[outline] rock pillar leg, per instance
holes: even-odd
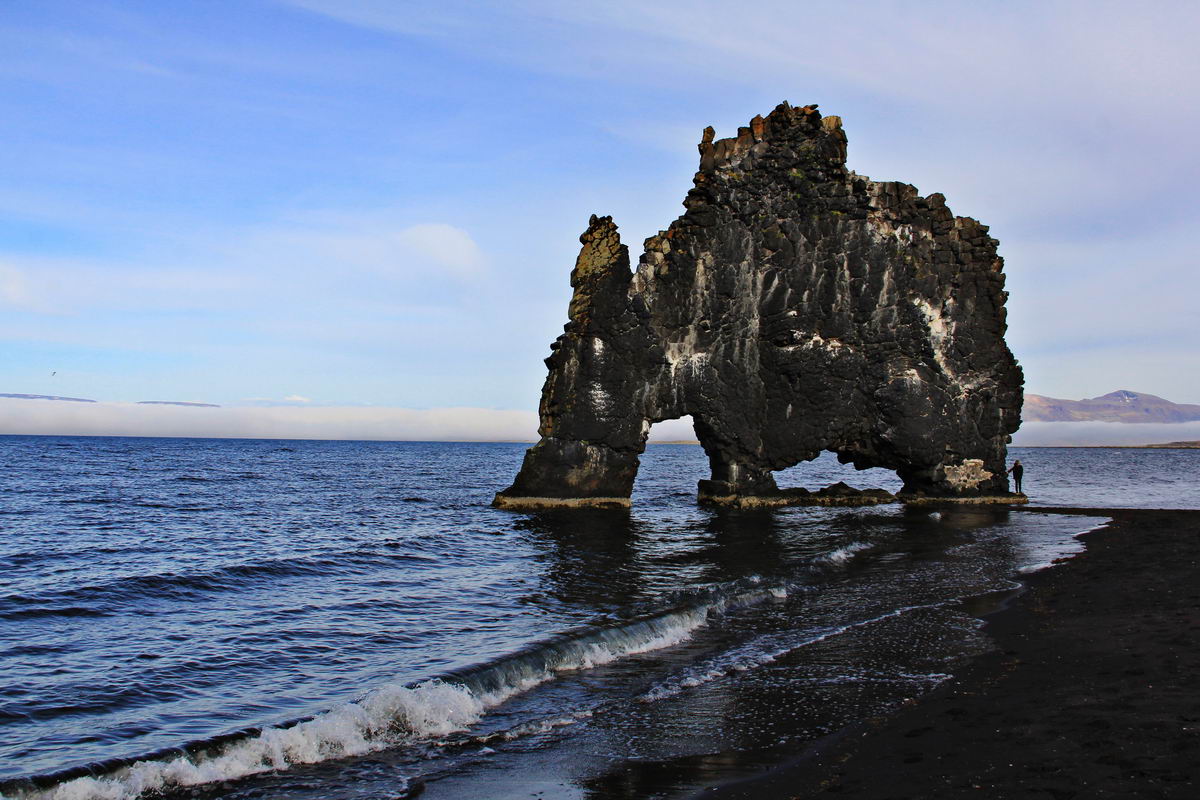
[[[506,509],[582,506],[627,506],[649,427],[638,391],[646,386],[642,366],[648,346],[638,334],[626,300],[631,274],[627,249],[622,245],[611,217],[592,217],[587,231],[581,237],[582,248],[570,280],[574,290],[565,332],[552,346],[553,353],[546,362],[549,369],[540,404],[540,442],[528,451],[514,484],[497,494],[493,504]]]
[[[730,504],[740,502],[746,498],[771,496],[778,495],[779,491],[771,471],[727,460],[719,456],[709,456],[712,469],[712,478],[698,481],[698,500],[703,503]]]

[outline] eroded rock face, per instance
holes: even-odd
[[[592,217],[571,280],[570,321],[552,348],[541,404],[541,441],[529,450],[515,483],[497,496],[497,505],[627,504],[650,424],[690,414],[711,464],[712,479],[699,481],[701,499],[778,495],[772,473],[831,450],[855,466],[892,468],[905,480],[904,494],[955,497],[1006,495],[1005,445],[1020,421],[1023,375],[1006,345],[1002,262],[985,225],[950,213],[941,194],[922,197],[907,184],[872,181],[845,168],[846,140],[839,118],[783,104],[730,139],[716,140],[708,127],[700,144],[700,167],[680,218],[648,241],[635,273],[610,217]]]

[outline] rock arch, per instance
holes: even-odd
[[[564,332],[553,344],[540,406],[540,441],[528,451],[514,484],[496,496],[498,506],[627,505],[650,423],[691,414],[713,471],[700,485],[700,496],[718,502],[790,502],[775,486],[771,473],[831,450],[855,466],[891,468],[904,480],[904,497],[1010,499],[1004,472],[1007,442],[1020,423],[1023,374],[1005,343],[1004,277],[996,243],[977,220],[952,215],[940,193],[923,197],[909,184],[873,181],[845,169],[846,141],[839,118],[783,103],[765,118],[756,117],[733,138],[716,140],[708,127],[700,144],[700,167],[680,218],[647,242],[635,272],[611,217],[591,217],[571,279],[574,291]]]

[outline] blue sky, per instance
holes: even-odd
[[[729,3],[407,3],[378,0],[207,0],[203,2],[6,0],[0,12],[0,110],[7,132],[0,153],[0,391],[72,395],[106,400],[183,399],[220,403],[534,410],[544,373],[543,358],[565,319],[568,277],[589,213],[613,214],[636,257],[640,241],[675,218],[696,166],[696,141],[708,123],[722,136],[785,99],[842,115],[849,137],[849,166],[876,179],[899,179],[947,196],[951,209],[991,225],[1010,275],[1010,344],[1026,370],[1028,392],[1076,398],[1127,388],[1200,403],[1200,290],[1193,233],[1196,215],[1200,7],[1189,3],[761,3],[735,10]]]

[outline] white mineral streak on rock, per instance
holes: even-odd
[[[598,416],[604,416],[610,409],[610,399],[602,384],[596,380],[588,381],[588,393],[593,410]],[[605,345],[601,339],[593,337],[591,341],[591,347],[595,360],[600,362],[604,357]]]
[[[813,332],[809,340],[805,345],[806,348],[820,347],[827,350],[835,351],[852,349],[850,346],[835,338],[825,339],[819,333]]]
[[[980,484],[993,477],[993,473],[985,469],[983,459],[966,459],[957,465],[948,465],[944,467],[946,481],[957,490],[974,489]]]
[[[842,354],[841,351],[853,351],[853,347],[836,338],[826,339],[816,332],[793,331],[791,335],[793,340],[792,344],[782,346],[781,349],[789,351],[821,349],[834,354]]]
[[[929,338],[935,361],[943,373],[952,378],[957,377],[947,358],[947,350],[953,331],[953,322],[947,322],[940,307],[934,307],[927,299],[915,297],[912,301],[925,320],[928,328]]]
[[[953,299],[944,301],[943,307],[936,307],[921,297],[912,301],[927,322],[930,343],[934,354],[935,361],[943,373],[954,380],[954,388],[959,396],[965,395],[975,390],[986,381],[985,377],[970,371],[966,372],[956,371],[951,365],[952,358],[949,353],[953,339],[956,323],[943,312],[955,313]]]
[[[665,356],[672,370],[677,370],[681,367],[689,367],[695,370],[697,361],[702,360],[702,354],[699,350],[699,332],[695,324],[689,326],[682,341],[667,342],[665,349]]]
[[[604,416],[608,410],[609,402],[609,398],[599,383],[592,382],[589,395],[594,412],[599,416]]]
[[[699,368],[705,359],[705,354],[698,351],[698,332],[693,325],[688,331],[683,341],[666,343],[665,356],[672,372],[682,369],[693,372]]]
[[[899,381],[909,384],[911,386],[919,386],[923,382],[920,374],[914,367],[905,367],[898,365],[890,365],[889,370],[890,380]]]
[[[882,287],[880,291],[876,314],[882,313],[890,309],[895,304],[897,292],[895,284],[893,271],[890,268],[883,273]]]

